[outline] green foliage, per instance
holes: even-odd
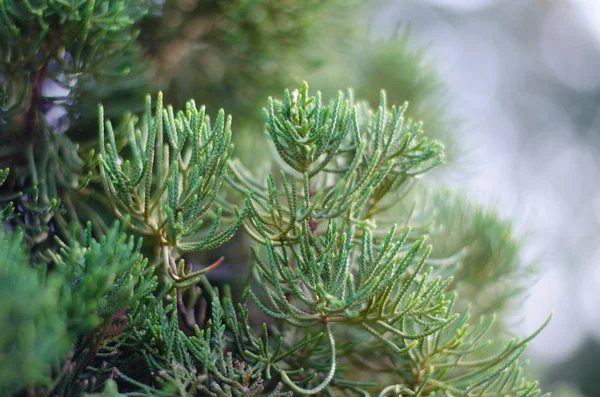
[[[62,303],[68,318],[68,328],[75,334],[82,334],[94,329],[110,320],[122,310],[126,309],[143,297],[153,292],[156,287],[156,277],[146,270],[147,262],[140,254],[141,239],[135,242],[133,237],[127,237],[118,226],[113,227],[99,242],[91,238],[91,227],[89,223],[85,235],[85,241],[81,246],[74,238],[69,246],[63,244],[58,254],[50,253],[55,269],[54,273],[65,282],[61,295]]]
[[[115,225],[105,237],[99,242],[91,238],[91,227],[86,230],[86,241],[80,245],[74,237],[70,245],[64,245],[59,253],[50,253],[54,269],[49,273],[43,265],[30,266],[22,232],[7,233],[2,231],[0,236],[2,284],[0,291],[3,297],[0,318],[5,326],[1,335],[1,362],[13,364],[4,367],[0,374],[0,386],[3,391],[16,392],[29,385],[43,386],[52,384],[49,390],[60,391],[62,395],[73,388],[85,366],[95,359],[98,352],[121,325],[123,310],[135,312],[135,308],[141,308],[144,300],[154,301],[153,293],[157,285],[156,277],[145,269],[147,261],[139,254],[140,244],[123,234],[121,226]],[[67,356],[72,356],[61,376],[55,377],[55,371],[66,360]]]
[[[396,204],[388,197],[405,191],[416,177],[442,163],[442,145],[422,137],[421,124],[403,119],[406,105],[388,108],[383,91],[376,111],[339,93],[334,101],[324,106],[320,93],[310,97],[305,83],[301,90],[286,91],[282,101],[270,99],[263,113],[278,178],[270,173],[262,183],[232,157],[231,123],[222,110],[214,123],[190,100],[185,112],[163,107],[161,94],[154,113],[148,96],[141,124],[136,116],[127,114],[116,133],[100,107],[100,165],[104,186],[116,215],[126,221],[123,227],[116,226],[97,243],[89,223],[80,241],[75,228],[69,243],[49,255],[53,264],[52,277],[63,282],[55,291],[64,326],[75,347],[70,363],[53,384],[51,392],[100,391],[117,396],[117,384],[97,381],[116,377],[124,390],[155,396],[213,395],[218,396],[355,393],[388,395],[505,396],[535,397],[540,393],[536,383],[525,380],[518,360],[531,337],[502,344],[484,338],[493,321],[469,325],[467,312],[455,313],[452,277],[437,276],[429,258],[432,249],[418,229],[414,231],[407,225],[385,227],[385,213]],[[257,243],[252,250],[252,273],[259,287],[247,287],[243,299],[249,298],[270,318],[258,334],[252,330],[250,312],[242,302],[236,310],[228,288],[223,298],[203,275],[221,263],[190,273],[181,259],[178,267],[174,262],[183,252],[213,248],[227,241],[241,224]],[[158,280],[140,254],[141,243],[123,233],[126,228],[158,239],[155,262],[163,262],[169,276],[162,281],[164,291],[155,296]],[[224,182],[247,197],[245,211],[241,211],[217,192]],[[219,232],[222,207],[237,215],[225,229]],[[215,219],[208,233],[200,230],[206,216]],[[118,147],[116,137],[127,133],[130,145]],[[206,307],[196,317],[194,306],[199,298]],[[188,333],[179,327],[182,314],[190,328]],[[205,297],[199,297],[195,285],[199,282]],[[449,219],[437,217],[438,223],[451,224]],[[183,301],[191,296],[191,310]]]
[[[120,226],[117,222],[99,242],[92,238],[90,225],[86,228],[84,241],[80,244],[74,237],[70,245],[62,244],[59,253],[50,254],[55,270],[51,273],[63,282],[59,291],[58,315],[63,316],[72,342],[73,349],[63,371],[56,379],[51,391],[63,395],[77,393],[98,387],[97,381],[111,373],[111,367],[107,368],[107,364],[131,333],[134,327],[142,321],[155,301],[154,293],[158,285],[158,281],[151,268],[147,269],[147,260],[140,255],[141,240],[136,241],[124,233],[128,225]]]
[[[380,98],[380,88],[385,87],[388,100],[394,103],[407,102],[412,105],[405,110],[405,116],[414,120],[421,120],[427,127],[428,136],[433,137],[445,145],[445,156],[453,162],[462,160],[458,157],[464,154],[458,146],[458,140],[454,135],[458,126],[457,121],[452,119],[445,109],[448,101],[445,84],[439,75],[432,58],[428,56],[427,52],[415,46],[409,30],[395,32],[389,40],[379,39],[373,42],[363,35],[358,34],[344,50],[335,55],[331,61],[311,76],[311,81],[316,81],[326,95],[333,95],[341,84],[353,87],[356,95],[372,106],[376,105]]]
[[[350,100],[343,103],[341,93],[329,107],[322,106],[320,95],[309,97],[306,84],[301,91],[286,92],[283,102],[269,101],[265,114],[266,126],[274,148],[275,164],[280,167],[280,189],[271,174],[262,188],[240,168],[233,183],[257,190],[246,229],[266,248],[266,258],[262,258],[258,249],[253,250],[254,269],[262,300],[253,289],[248,294],[269,317],[281,320],[279,333],[295,330],[297,346],[290,351],[298,351],[310,337],[309,332],[302,338],[304,328],[327,338],[317,347],[330,353],[331,359],[320,358],[320,365],[308,360],[310,368],[323,368],[323,377],[309,377],[297,368],[280,362],[264,348],[254,357],[279,373],[286,386],[299,393],[332,393],[334,389],[368,390],[373,384],[355,384],[337,366],[336,362],[359,364],[364,372],[378,366],[380,355],[371,358],[370,352],[388,351],[392,364],[387,382],[394,384],[400,375],[404,386],[389,386],[381,394],[410,392],[416,395],[439,391],[463,395],[472,389],[473,395],[491,396],[506,393],[539,394],[535,384],[524,381],[516,371],[516,361],[526,341],[509,343],[501,352],[483,359],[472,372],[464,372],[459,364],[437,371],[436,355],[455,356],[450,362],[458,363],[472,351],[481,350],[477,344],[485,331],[477,328],[469,334],[465,315],[453,314],[451,308],[454,298],[446,297],[452,278],[429,280],[434,267],[425,267],[432,246],[424,247],[424,237],[414,239],[408,226],[399,230],[395,225],[386,233],[377,225],[378,213],[388,208],[382,201],[386,195],[403,190],[414,176],[430,169],[441,162],[441,145],[420,137],[420,125],[402,122],[404,107],[387,109],[383,92],[380,107],[374,113],[363,104],[354,106]],[[489,375],[493,371],[501,371],[511,367],[510,384]],[[336,340],[342,339],[343,350],[336,349]],[[286,199],[287,207],[282,204],[279,190]],[[354,344],[344,344],[346,340],[362,341]],[[457,320],[458,328],[451,326]]]
[[[0,5],[0,54],[0,124],[3,130],[0,139],[0,167],[10,166],[13,172],[5,190],[21,195],[13,198],[15,206],[23,208],[10,222],[24,228],[30,245],[36,245],[36,254],[53,245],[52,235],[57,234],[64,239],[70,238],[69,224],[76,221],[82,224],[91,219],[97,236],[109,230],[101,216],[96,215],[103,207],[103,200],[96,201],[90,183],[97,180],[92,170],[95,166],[94,151],[95,141],[89,142],[87,136],[66,130],[86,119],[90,105],[95,108],[97,101],[109,96],[121,102],[133,97],[138,104],[136,90],[148,91],[146,72],[134,25],[149,10],[145,0],[128,1],[116,0],[79,0],[70,2],[50,0],[1,0]]]
[[[230,240],[246,215],[246,208],[240,213],[236,207],[230,205],[234,218],[223,217],[222,207],[218,206],[218,201],[228,205],[218,194],[226,175],[233,147],[230,143],[231,137],[231,117],[226,118],[222,109],[212,127],[204,107],[197,109],[193,100],[186,104],[186,112],[179,111],[175,114],[172,106],[163,107],[162,96],[159,92],[156,110],[152,115],[150,96],[146,98],[146,111],[142,128],[136,128],[137,117],[128,115],[121,124],[129,139],[128,147],[133,161],[120,158],[112,124],[108,121],[104,122],[103,108],[100,109],[101,174],[105,191],[116,214],[121,220],[127,215],[131,220],[130,228],[138,233],[155,237],[158,242],[164,265],[173,281],[181,288],[197,283],[199,277],[222,263],[217,261],[213,266],[195,272],[187,271],[182,258],[177,266],[175,262],[181,254],[192,251],[212,250]],[[213,223],[209,230],[202,230],[206,219],[211,219]],[[222,219],[229,224],[225,228],[221,227]]]
[[[121,397],[125,395],[119,393],[117,384],[114,380],[110,379],[106,383],[103,393],[86,394],[86,396],[91,397]]]
[[[97,50],[105,43],[113,43],[115,48],[119,48],[129,41],[121,32],[124,27],[131,27],[140,12],[135,8],[140,7],[141,1],[129,8],[124,1],[107,0],[91,1],[79,0],[70,4],[59,1],[34,1],[26,0],[22,2],[3,0],[0,4],[3,16],[2,25],[8,35],[2,37],[1,48],[8,58],[3,60],[7,66],[15,70],[29,64],[40,52],[51,57],[73,48],[74,64],[89,63],[92,58],[107,57],[112,54]],[[53,34],[52,29],[60,26],[66,39],[64,42],[54,43],[43,40]]]
[[[142,129],[135,129],[137,118],[132,115],[122,123],[128,133],[130,149],[133,161],[122,160],[119,156],[111,121],[104,123],[103,108],[100,109],[101,168],[105,189],[118,216],[123,219],[124,214],[131,216],[132,221],[131,228],[141,234],[159,236],[163,243],[176,248],[181,252],[215,248],[229,239],[243,218],[244,214],[224,231],[218,232],[223,210],[213,208],[226,173],[233,148],[231,144],[231,117],[226,118],[222,109],[212,127],[204,107],[198,110],[193,100],[187,103],[185,112],[179,111],[175,117],[172,106],[163,110],[162,95],[159,94],[156,112],[152,115],[150,97],[146,99],[146,112]],[[204,238],[190,242],[185,239],[197,235],[204,222],[203,217],[210,214],[214,221],[213,226]]]
[[[314,229],[325,220],[340,217],[350,220],[342,229],[351,224],[363,223],[387,206],[383,199],[388,192],[397,190],[414,176],[423,173],[441,163],[443,146],[423,138],[420,123],[404,122],[403,113],[406,106],[386,108],[385,93],[381,93],[381,104],[376,113],[371,112],[366,104],[354,105],[351,100],[344,101],[340,92],[333,104],[322,106],[319,92],[316,97],[308,97],[308,88],[305,83],[301,92],[296,91],[292,94],[286,91],[284,102],[275,103],[270,98],[268,107],[264,110],[267,129],[275,150],[274,159],[281,170],[282,194],[286,196],[288,206],[283,208],[273,174],[268,177],[267,186],[249,177],[247,172],[240,165],[232,184],[240,189],[257,190],[254,196],[258,205],[253,207],[253,213],[258,222],[252,222],[262,236],[272,235],[274,240],[285,236],[296,227],[296,222]],[[298,181],[302,189],[295,188]],[[278,229],[272,232],[271,227]]]
[[[324,48],[324,43],[343,37],[353,28],[344,22],[353,14],[357,1],[240,0],[220,1],[214,0],[182,2],[167,0],[162,14],[158,14],[144,21],[143,28],[150,46],[157,54],[159,69],[158,77],[169,87],[167,97],[181,106],[184,100],[200,92],[207,107],[226,106],[234,114],[239,125],[253,120],[252,127],[257,127],[260,122],[259,105],[265,96],[283,88],[308,70],[325,61],[325,54],[314,50]],[[174,20],[180,23],[169,23]]]
[[[29,263],[29,253],[21,231],[10,233],[0,227],[0,302],[0,320],[2,327],[0,334],[0,360],[2,364],[0,372],[0,395],[10,395],[29,385],[37,384],[41,385],[51,383],[51,369],[59,365],[62,357],[68,352],[68,343],[64,318],[57,314],[55,310],[59,303],[60,278],[52,277],[45,281],[43,274]]]
[[[14,194],[6,196],[6,195],[0,198],[0,201],[5,202],[8,201],[6,205],[2,210],[2,212],[0,215],[0,219],[10,219],[14,212],[14,206],[13,202],[8,200],[18,197],[22,194],[18,193]],[[8,178],[10,171],[9,167],[4,169],[0,169],[0,188]]]
[[[148,7],[145,1],[126,2],[122,0],[78,0],[73,2],[29,0],[1,0],[0,5],[0,28],[4,33],[0,39],[0,53],[5,54],[0,62],[0,74],[7,85],[3,86],[11,99],[7,104],[9,108],[0,114],[0,120],[12,117],[29,102],[39,100],[41,87],[35,87],[48,77],[67,89],[74,85],[72,79],[82,79],[82,84],[78,84],[75,89],[85,90],[87,100],[92,87],[106,91],[112,77],[128,75],[131,80],[129,86],[120,88],[130,90],[132,80],[139,79],[139,70],[132,74],[140,55],[135,41],[138,33],[133,29],[134,23],[146,14]]]
[[[424,395],[472,396],[498,397],[505,396],[537,396],[540,392],[537,382],[528,381],[523,375],[524,365],[518,361],[524,352],[527,343],[537,335],[547,324],[550,318],[533,334],[521,340],[513,339],[504,344],[489,338],[488,333],[493,323],[493,318],[487,319],[481,317],[475,325],[468,324],[468,315],[465,310],[456,321],[427,338],[420,339],[414,349],[409,352],[407,366],[406,358],[398,357],[392,360],[392,365],[384,366],[380,371],[389,373],[393,382],[401,379],[400,383],[386,387],[380,394],[385,395],[414,392],[415,387]],[[452,303],[443,317],[448,319],[452,309]],[[411,367],[411,362],[419,371],[407,371],[406,367]]]
[[[490,313],[500,313],[513,307],[516,298],[520,297],[533,277],[533,266],[522,261],[521,256],[521,243],[516,237],[511,223],[502,219],[493,211],[485,210],[470,202],[466,197],[447,191],[441,191],[433,194],[432,206],[436,211],[433,223],[439,226],[430,234],[433,247],[432,258],[453,258],[459,265],[453,273],[460,293],[460,307],[470,306],[472,314],[476,317]],[[447,230],[456,230],[449,236]]]
[[[142,353],[149,372],[155,375],[156,388],[145,385],[122,372],[118,373],[119,378],[143,391],[158,396],[182,396],[197,395],[220,396],[259,396],[264,389],[261,373],[257,373],[244,362],[234,359],[232,352],[227,350],[230,342],[225,333],[224,321],[227,317],[224,313],[218,294],[203,277],[202,282],[209,290],[212,298],[211,317],[205,329],[201,329],[196,325],[192,335],[186,335],[178,327],[178,312],[175,304],[164,308],[160,305],[152,316],[146,320],[145,327],[138,329],[129,342]],[[228,315],[236,316],[232,309]],[[274,395],[280,395],[277,391]]]
[[[493,321],[483,316],[502,310],[523,285],[524,271],[519,265],[519,246],[508,223],[469,205],[460,197],[420,190],[410,193],[418,178],[444,162],[445,146],[424,136],[421,119],[433,136],[445,140],[453,123],[446,122],[440,102],[430,98],[442,87],[421,52],[411,50],[407,35],[370,45],[346,20],[356,12],[353,2],[273,0],[130,2],[111,0],[0,0],[0,96],[0,208],[7,231],[0,229],[0,322],[0,363],[0,390],[8,395],[55,396],[223,396],[356,395],[452,397],[533,397],[540,394],[537,383],[526,380],[520,358],[530,337],[503,342],[495,337]],[[345,82],[327,77],[326,91],[350,81],[363,101],[355,101],[353,91],[325,101],[319,91],[312,97],[305,82],[299,90],[286,90],[281,100],[269,98],[263,112],[267,143],[248,143],[249,131],[260,132],[258,107],[264,98],[309,71],[319,80],[318,62],[328,63]],[[239,292],[206,275],[228,261],[224,257],[205,267],[187,253],[223,251],[230,258],[243,238],[252,239],[248,280]],[[235,127],[222,109],[212,121],[189,96],[241,116]],[[358,45],[332,60],[331,49],[350,39]],[[241,268],[230,263],[219,269],[226,285]],[[139,97],[163,86],[172,106],[163,104],[163,95]],[[245,161],[250,156],[252,164],[273,160],[263,175]],[[49,109],[66,111],[66,123],[49,118]],[[387,100],[411,100],[411,105],[389,106]],[[492,299],[487,297],[508,286],[506,295]],[[100,101],[99,122],[90,123]],[[466,305],[473,304],[471,325]],[[233,139],[243,150],[233,153]],[[121,221],[109,228],[113,216]]]

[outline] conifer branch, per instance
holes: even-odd
[[[150,96],[146,97],[146,110],[140,124],[135,116],[126,117],[121,125],[128,135],[131,160],[123,158],[116,144],[116,133],[110,121],[104,119],[103,106],[99,107],[99,129],[101,174],[106,193],[110,199],[115,213],[119,218],[130,217],[132,230],[145,235],[155,236],[163,247],[163,261],[168,273],[179,288],[197,283],[201,275],[215,266],[196,272],[183,274],[183,261],[178,270],[174,260],[181,254],[193,251],[212,250],[228,241],[233,235],[246,216],[247,207],[239,213],[234,205],[229,206],[238,217],[225,227],[221,225],[223,208],[218,206],[219,191],[228,171],[228,162],[232,154],[231,133],[231,117],[226,117],[222,109],[212,125],[204,107],[197,108],[194,101],[188,101],[184,111],[175,112],[171,106],[163,106],[162,93],[159,93],[154,114]],[[203,230],[206,220],[212,218],[212,225],[209,230]]]

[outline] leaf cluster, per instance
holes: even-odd
[[[11,233],[0,227],[0,301],[0,317],[3,325],[0,334],[0,360],[2,364],[0,374],[0,385],[1,395],[10,395],[30,384],[42,384],[51,382],[50,365],[59,365],[63,356],[68,350],[68,341],[65,336],[67,326],[62,316],[55,312],[59,302],[60,281],[57,277],[47,281],[37,267],[30,264],[29,254],[23,232],[19,231]]]
[[[231,121],[221,110],[214,123],[191,100],[181,112],[163,104],[160,94],[154,112],[148,96],[144,117],[127,114],[116,131],[99,110],[100,157],[98,161],[106,191],[116,215],[125,221],[98,240],[94,240],[90,223],[80,237],[76,227],[67,243],[59,241],[60,251],[48,253],[53,271],[41,270],[41,281],[57,280],[55,300],[73,352],[48,388],[49,393],[98,392],[117,393],[115,387],[132,395],[165,396],[203,395],[222,396],[309,394],[326,395],[338,394],[436,396],[537,396],[537,384],[524,379],[518,359],[531,337],[502,344],[484,337],[492,321],[469,326],[467,312],[455,313],[451,277],[438,276],[428,259],[432,248],[424,243],[427,237],[405,225],[387,227],[383,216],[396,194],[402,196],[415,178],[441,163],[443,146],[422,136],[421,125],[404,119],[405,106],[388,108],[384,92],[376,111],[341,94],[325,106],[319,93],[310,97],[306,83],[299,91],[286,91],[282,101],[269,100],[263,114],[277,173],[269,173],[263,182],[232,158]],[[191,274],[180,256],[187,251],[211,249],[227,241],[241,225],[253,239],[251,278],[237,308],[227,287],[223,297],[203,275],[221,262]],[[158,246],[150,263],[140,255],[141,242],[126,236],[125,229],[158,239]],[[258,331],[253,327],[248,298],[269,318]],[[247,207],[239,212],[235,199],[218,194],[223,185],[242,193]],[[187,296],[206,305],[196,319],[183,302]],[[224,229],[220,226],[223,210],[233,215]],[[214,220],[209,230],[201,230],[205,218]],[[118,144],[118,136],[128,135],[127,145]],[[192,329],[181,328],[182,320]]]
[[[356,11],[357,1],[236,0],[224,1],[182,2],[167,0],[161,13],[146,18],[142,24],[143,34],[147,44],[156,54],[161,82],[169,100],[179,106],[188,98],[202,94],[204,104],[212,108],[227,105],[228,110],[234,114],[239,128],[252,125],[246,132],[256,138],[253,130],[260,125],[260,104],[265,96],[283,89],[287,85],[296,81],[296,77],[326,61],[324,52],[316,50],[324,48],[324,43],[346,36],[352,29],[352,24],[345,23]],[[177,19],[177,25],[168,22]]]
[[[121,160],[115,140],[115,132],[110,121],[104,121],[103,108],[100,108],[101,167],[104,186],[119,217],[131,216],[133,229],[142,234],[160,236],[164,242],[184,252],[218,246],[231,236],[236,227],[231,227],[225,232],[217,233],[222,211],[213,207],[227,170],[227,163],[233,148],[231,144],[231,117],[226,118],[222,109],[212,127],[204,107],[197,109],[193,101],[188,102],[185,113],[180,110],[175,117],[172,106],[163,110],[162,95],[159,94],[155,115],[152,115],[150,96],[146,102],[146,113],[142,129],[136,128],[137,118],[132,116],[122,123],[129,136],[129,148],[133,160]],[[215,220],[214,225],[208,235],[198,243],[185,242],[184,238],[196,235],[204,223],[203,216],[209,212]]]
[[[100,242],[92,238],[90,225],[85,232],[85,242],[79,243],[75,237],[70,244],[59,242],[62,247],[60,252],[48,252],[53,266],[49,269],[43,264],[30,265],[22,231],[2,232],[0,242],[3,254],[1,264],[3,284],[1,290],[4,297],[0,317],[10,331],[2,333],[2,363],[19,364],[11,368],[3,366],[0,388],[8,393],[17,391],[30,384],[36,385],[50,394],[54,392],[62,395],[82,388],[80,376],[97,357],[108,337],[112,338],[126,328],[123,317],[126,309],[132,313],[146,300],[154,301],[154,291],[157,286],[157,280],[151,269],[146,269],[147,261],[139,254],[140,243],[125,235],[121,226],[115,225]]]
[[[526,341],[509,343],[503,352],[480,361],[471,375],[449,376],[448,371],[435,372],[436,364],[419,357],[417,351],[428,352],[423,348],[447,333],[458,340],[456,346],[470,351],[468,339],[461,334],[465,332],[465,318],[450,310],[455,299],[446,296],[453,278],[430,278],[435,269],[426,265],[431,246],[424,247],[424,237],[415,238],[410,229],[393,226],[386,235],[378,224],[380,213],[390,208],[384,199],[409,187],[415,176],[427,171],[441,162],[441,145],[420,137],[420,125],[404,121],[402,115],[405,107],[387,109],[385,96],[382,92],[379,109],[374,113],[364,104],[354,105],[352,100],[343,102],[341,93],[329,106],[322,106],[320,95],[308,97],[308,88],[305,84],[300,91],[286,92],[282,102],[269,101],[264,113],[267,132],[271,140],[275,165],[280,170],[278,181],[271,173],[263,186],[237,163],[233,168],[234,176],[229,180],[238,190],[247,189],[252,192],[250,218],[245,224],[246,231],[259,243],[253,250],[254,273],[258,288],[249,290],[248,294],[263,311],[276,320],[280,334],[287,330],[307,330],[305,334],[295,331],[298,350],[310,339],[310,333],[327,336],[313,348],[312,354],[329,350],[330,358],[321,359],[319,365],[308,356],[301,362],[322,370],[322,377],[299,372],[286,360],[278,362],[276,355],[261,347],[260,362],[280,374],[282,380],[292,391],[309,394],[332,393],[335,388],[366,392],[373,384],[351,382],[335,364],[359,362],[363,370],[379,366],[380,356],[373,357],[370,352],[389,351],[390,360],[402,363],[385,382],[392,382],[402,372],[407,384],[382,390],[384,395],[390,392],[418,395],[450,391],[458,395],[466,395],[471,389],[483,396],[492,391],[499,393],[538,393],[536,386],[519,379],[507,389],[507,381],[498,386],[490,372],[497,370],[501,373],[515,363]],[[337,335],[342,336],[341,350],[336,347]],[[454,321],[459,321],[459,331],[451,327]],[[474,379],[479,374],[485,374],[484,379]],[[276,351],[282,348],[282,338]]]
[[[67,241],[70,237],[70,222],[84,224],[91,219],[97,237],[109,230],[102,216],[103,199],[97,200],[90,186],[99,180],[92,170],[96,166],[93,148],[95,143],[73,126],[83,122],[90,101],[95,107],[98,100],[109,95],[117,102],[120,96],[134,97],[137,89],[148,92],[147,63],[142,62],[142,54],[137,38],[139,31],[134,25],[149,11],[147,1],[97,0],[58,1],[52,0],[1,0],[0,5],[0,29],[3,33],[0,39],[0,120],[2,131],[0,138],[0,167],[10,166],[13,171],[3,190],[9,191],[3,201],[11,200],[20,210],[9,220],[12,224],[23,228],[31,246],[35,244],[37,253],[53,246],[53,235],[57,234]]]
[[[140,80],[132,71],[139,58],[139,49],[135,46],[138,33],[132,26],[149,11],[145,1],[126,2],[121,0],[78,0],[74,2],[29,0],[20,1],[2,0],[0,4],[0,28],[4,33],[0,39],[0,52],[4,55],[0,63],[0,74],[3,78],[4,105],[0,114],[0,119],[9,120],[40,93],[33,89],[40,79],[48,78],[69,92],[76,80],[83,79],[89,84],[106,83],[108,77],[129,75],[131,82]],[[50,99],[67,99],[59,94]],[[12,99],[6,103],[7,92]],[[79,84],[76,89],[84,88],[84,84]]]

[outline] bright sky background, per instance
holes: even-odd
[[[523,309],[522,333],[534,331],[552,311],[555,317],[548,328],[530,344],[529,355],[549,364],[566,358],[590,335],[600,338],[600,229],[600,116],[588,122],[581,119],[579,102],[572,104],[559,93],[564,91],[583,104],[590,104],[585,99],[600,92],[600,0],[551,1],[547,0],[457,0],[395,1],[390,0],[376,13],[374,34],[384,36],[393,30],[398,22],[410,23],[414,38],[420,44],[428,47],[449,87],[453,113],[465,122],[460,132],[471,149],[469,162],[475,167],[453,184],[485,204],[493,203],[504,216],[515,219],[518,230],[527,235],[525,259],[539,259],[543,270]]]

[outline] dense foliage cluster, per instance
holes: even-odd
[[[540,393],[536,382],[527,381],[520,358],[531,336],[502,341],[502,326],[493,326],[493,312],[501,313],[524,285],[528,268],[520,265],[519,248],[509,225],[450,192],[437,193],[417,181],[444,162],[445,146],[423,132],[422,118],[432,124],[437,138],[450,139],[441,107],[428,95],[439,88],[429,66],[423,66],[420,54],[408,50],[407,37],[363,49],[369,62],[358,63],[353,79],[368,70],[390,88],[390,97],[414,101],[391,106],[383,90],[373,108],[373,80],[354,81],[358,91],[331,95],[311,94],[307,83],[294,90],[283,90],[296,73],[310,74],[330,92],[332,81],[322,81],[328,67],[339,68],[340,58],[318,70],[316,65],[329,60],[311,44],[340,45],[353,31],[334,22],[352,16],[355,6],[339,2],[247,0],[232,1],[0,0],[0,207],[3,226],[0,233],[0,396],[241,396],[328,395],[534,397]],[[220,105],[241,119],[239,130]],[[216,253],[218,257],[211,265],[199,265]],[[247,264],[230,262],[230,257],[244,257]],[[257,104],[262,102],[262,126]]]

